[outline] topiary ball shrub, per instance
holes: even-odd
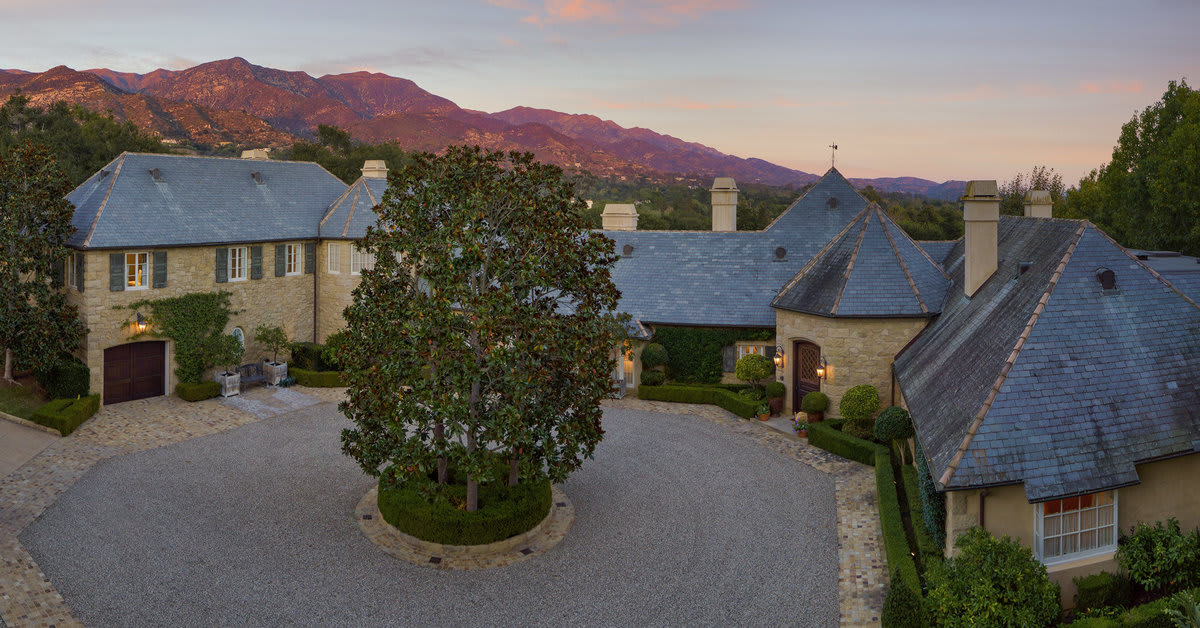
[[[830,400],[825,393],[819,391],[815,391],[806,394],[801,401],[801,411],[808,413],[820,413],[826,411],[828,408]]]
[[[881,623],[884,628],[924,628],[927,624],[924,611],[922,598],[908,586],[904,579],[896,571],[892,571],[888,591],[886,595],[881,615]]]
[[[871,419],[880,406],[879,394],[876,388],[870,385],[858,385],[848,390],[843,396],[839,404],[839,411],[842,418],[852,421]]]
[[[927,575],[928,594],[925,601],[925,608],[931,623],[936,626],[1048,626],[1057,624],[1061,616],[1058,585],[1048,579],[1046,569],[1033,555],[1031,550],[1006,536],[998,539],[976,526],[958,537],[956,545],[961,551],[959,555],[948,559],[941,566],[931,569]]]
[[[651,369],[666,365],[669,357],[666,349],[663,345],[656,343],[649,343],[643,349],[641,355],[641,361],[644,368]]]
[[[501,478],[507,468],[506,464],[503,469],[499,468],[489,483],[479,485],[478,510],[468,513],[464,508],[466,493],[466,477],[451,467],[447,484],[439,485],[431,478],[396,484],[390,468],[381,475],[378,496],[378,507],[384,520],[402,532],[426,541],[451,545],[481,545],[506,539],[531,530],[548,516],[552,500],[550,483],[546,478],[525,480],[510,488]]]
[[[640,377],[640,384],[646,386],[655,386],[660,385],[666,380],[666,374],[661,371],[643,370]]]
[[[875,420],[873,432],[876,439],[883,443],[887,443],[894,440],[904,440],[912,437],[914,433],[911,417],[908,411],[898,406],[889,406]]]
[[[766,385],[765,389],[767,398],[771,399],[784,397],[786,393],[786,386],[781,382],[771,382]]]

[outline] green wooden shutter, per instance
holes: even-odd
[[[86,253],[81,251],[74,255],[76,286],[77,290],[82,293],[85,287]]]
[[[51,264],[51,273],[54,283],[60,286],[65,284],[65,264],[64,260],[60,259],[58,260],[54,260]]]
[[[286,245],[276,245],[275,250],[275,276],[280,277],[284,276],[286,272]]]
[[[304,274],[313,274],[315,271],[315,266],[316,244],[311,242],[305,244]]]
[[[167,286],[167,251],[155,251],[153,254],[153,288],[163,288]]]
[[[125,291],[125,257],[123,253],[112,253],[110,256],[110,291]]]
[[[228,248],[216,248],[216,261],[215,265],[216,271],[216,275],[215,279],[217,283],[224,283],[228,281]]]
[[[250,278],[253,280],[261,279],[263,275],[262,268],[262,246],[253,246],[251,249],[251,271]]]

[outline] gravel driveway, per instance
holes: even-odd
[[[604,411],[606,437],[595,455],[564,487],[576,510],[576,520],[564,541],[546,555],[497,570],[453,572],[415,566],[387,556],[366,539],[353,519],[353,507],[373,483],[339,449],[338,432],[348,424],[332,404],[322,404],[218,434],[104,461],[94,467],[21,535],[21,542],[86,625],[593,625],[836,625],[838,564],[833,480],[827,476],[715,424],[697,418],[610,407]]]

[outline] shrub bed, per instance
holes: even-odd
[[[722,349],[740,340],[758,340],[774,342],[775,328],[750,329],[746,328],[712,328],[660,326],[655,329],[654,342],[662,345],[668,353],[667,369],[672,379],[700,383],[715,383],[720,381],[723,371]]]
[[[384,473],[379,485],[378,504],[383,519],[406,534],[431,542],[453,545],[479,545],[507,539],[536,527],[549,513],[552,500],[550,484],[546,479],[523,481],[510,488],[502,482],[493,482],[479,486],[478,511],[470,512],[461,509],[466,493],[465,478],[457,478],[452,470],[449,484],[439,487],[431,481],[427,483],[412,482],[396,487],[389,486],[388,473]],[[430,500],[425,496],[431,488],[441,488],[441,494]]]
[[[759,402],[722,388],[712,387],[668,385],[659,386],[639,386],[638,391],[638,399],[661,401],[717,405],[743,418],[751,418],[756,415]]]
[[[917,544],[917,551],[926,573],[936,564],[940,564],[943,559],[942,551],[926,527],[921,501],[918,494],[919,490],[918,486],[917,471],[913,466],[903,466],[901,470],[906,495],[908,499],[910,518]]]
[[[833,420],[808,424],[809,441],[812,445],[848,459],[869,465],[874,466],[877,453],[881,452],[887,455],[887,449],[881,445],[846,434],[840,431],[845,422],[841,420]]]
[[[90,368],[77,360],[68,360],[55,365],[44,371],[40,371],[35,374],[36,379],[51,399],[74,399],[88,395],[90,386]]]
[[[877,504],[879,509],[882,535],[887,563],[894,581],[897,575],[911,591],[920,591],[921,587],[916,566],[908,544],[900,508],[895,477],[891,462],[891,455],[882,447],[876,450],[874,462],[877,485]]]
[[[288,372],[290,376],[295,378],[295,383],[302,386],[313,387],[342,387],[347,386],[344,373],[340,371],[313,371],[300,368],[289,367]]]
[[[66,436],[73,432],[76,428],[98,411],[100,404],[100,395],[92,395],[75,399],[58,399],[49,402],[33,413],[32,420],[38,424],[58,430],[62,436]]]
[[[1070,628],[1173,628],[1177,625],[1167,611],[1178,609],[1179,603],[1177,596],[1167,596],[1154,601],[1131,608],[1122,612],[1114,617],[1087,617],[1079,619],[1069,624]],[[1190,589],[1192,599],[1200,598],[1200,588]]]
[[[1072,579],[1077,588],[1075,612],[1080,613],[1093,609],[1115,606],[1125,607],[1129,605],[1132,595],[1132,584],[1127,578],[1107,572],[1102,572],[1082,577]]]
[[[176,387],[176,394],[181,398],[190,402],[194,402],[215,397],[220,394],[220,383],[215,381],[205,381],[196,383],[180,382]]]
[[[330,370],[330,365],[326,364],[323,355],[324,346],[311,342],[296,342],[290,344],[291,360],[289,367],[289,373],[294,368],[317,372]]]

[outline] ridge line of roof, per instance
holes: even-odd
[[[328,220],[337,210],[353,188],[347,187],[342,193],[330,206],[325,215],[318,224],[318,235],[320,236],[321,229]]]
[[[881,225],[886,236],[898,260],[903,271],[923,313],[929,313],[929,310],[923,300],[912,276],[888,228],[886,222],[881,218]],[[876,206],[876,212],[882,211]],[[922,247],[916,246],[918,250]]]
[[[97,228],[101,215],[114,188],[116,180],[121,170],[125,158],[128,152],[122,152],[115,160],[117,164],[105,193],[104,197],[98,207],[90,228],[86,237],[81,244],[81,248],[88,248],[91,240]],[[102,167],[101,172],[104,172]]]
[[[948,485],[983,421],[1030,334],[1036,324],[1061,276],[1072,256],[1088,225],[1082,224],[1078,229],[1073,240],[1061,259],[1039,301],[1000,372],[983,404],[969,427],[966,435],[939,480],[944,488]]]
[[[865,211],[867,213],[850,259],[845,270],[837,296],[830,312],[831,315],[836,315],[847,284],[851,274],[867,229],[869,227],[871,216],[869,212],[873,204],[870,204]]]
[[[1089,221],[1084,221],[1098,233],[1102,235],[1123,252],[1135,262],[1150,272],[1152,275],[1178,294],[1190,304],[1200,309],[1200,305],[1186,294],[1174,286],[1169,280],[1128,250],[1128,248],[1122,245],[1102,230],[1097,227]]]
[[[922,255],[936,267],[946,279],[952,281],[952,279],[943,267],[942,263],[935,261],[921,245],[910,237],[916,248],[919,252]],[[951,242],[956,243],[965,236],[953,240],[929,241],[930,242]]]
[[[354,194],[354,198],[350,205],[345,225],[342,233],[342,237],[347,237],[349,226],[353,217],[356,207],[359,195],[359,191],[356,187]]]
[[[376,206],[380,203],[375,199],[374,195],[364,177],[363,186],[367,193],[368,197],[372,203],[372,207]]]
[[[797,198],[782,212],[760,231],[764,232],[769,230],[786,215],[810,193],[832,172],[836,172],[845,181],[852,191],[865,201],[866,200],[858,191],[848,179],[833,167],[832,167],[815,182],[814,182]]]
[[[770,304],[774,307],[782,294],[800,281],[803,277],[833,245],[847,233],[848,233],[858,219],[870,208],[868,207],[860,211],[845,227],[829,240],[823,248],[813,255],[813,256],[779,291]]]

